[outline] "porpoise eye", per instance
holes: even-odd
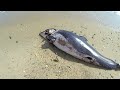
[[[45,32],[45,35],[49,34],[47,33],[49,32]]]
[[[45,34],[46,36],[49,32],[48,28],[46,31],[45,29]]]
[[[47,29],[45,32],[45,35],[49,34],[49,31]]]

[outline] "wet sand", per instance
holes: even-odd
[[[106,70],[90,64],[86,63],[71,56],[61,51],[47,42],[41,37],[39,35],[40,32],[48,28],[52,28],[61,29],[72,31],[78,34],[78,35],[82,35],[86,37],[91,45],[102,54],[107,57],[114,60],[119,63],[120,63],[120,33],[119,28],[112,28],[108,24],[104,24],[98,21],[102,21],[101,18],[96,17],[95,15],[91,16],[90,16],[89,12],[83,13],[85,12],[74,12],[76,13],[70,12],[7,12],[8,14],[3,15],[5,13],[2,13],[3,16],[4,17],[0,18],[4,22],[0,22],[0,78],[12,78],[39,79],[93,79],[107,79],[120,78],[120,71],[110,70]],[[8,19],[4,20],[5,15],[7,15]],[[117,24],[111,24],[114,26]],[[19,13],[20,14],[15,14],[15,13]],[[24,15],[21,13],[25,13]]]

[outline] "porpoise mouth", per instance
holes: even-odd
[[[46,38],[47,35],[45,35],[45,31],[41,32],[40,31],[39,36],[40,36],[44,38]]]

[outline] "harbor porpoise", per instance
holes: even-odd
[[[101,66],[107,69],[115,69],[115,70],[120,68],[120,65],[112,60],[102,55],[97,51],[90,45],[88,44],[87,39],[83,36],[79,36],[72,32],[64,30],[57,30],[53,28],[49,28],[51,29],[47,29],[44,31],[39,33],[39,35],[43,37],[49,41],[51,43],[61,50],[79,59],[87,62],[92,63],[96,65]]]

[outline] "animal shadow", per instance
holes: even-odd
[[[66,53],[59,49],[55,46],[54,45],[49,43],[50,42],[45,41],[45,43],[40,47],[43,49],[49,49],[57,55],[64,59],[72,62],[81,63],[89,67],[102,69],[106,69],[105,68],[98,66],[85,62],[82,60],[76,58]]]

